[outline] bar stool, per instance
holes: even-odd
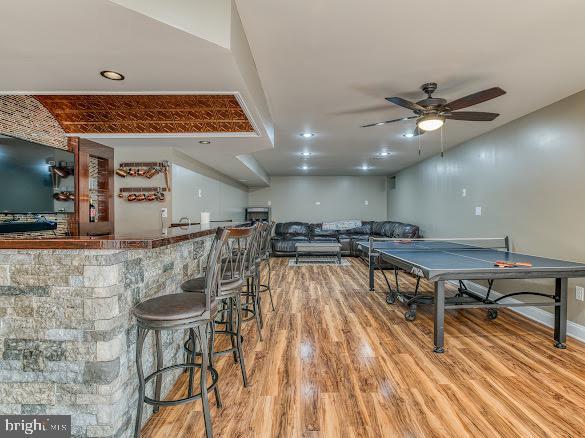
[[[139,382],[139,391],[135,429],[135,438],[140,436],[143,407],[143,403],[153,405],[156,413],[159,406],[173,406],[198,399],[202,400],[206,434],[208,438],[212,438],[212,430],[208,397],[208,390],[214,389],[217,405],[221,408],[221,400],[218,385],[218,374],[214,367],[213,342],[209,348],[209,339],[206,328],[211,325],[211,341],[214,335],[212,322],[217,313],[216,296],[220,281],[220,259],[228,234],[228,230],[218,229],[208,257],[207,271],[204,280],[204,294],[177,293],[156,297],[137,304],[131,311],[137,321],[136,365]],[[202,360],[200,364],[195,363],[194,355],[185,363],[163,367],[163,356],[160,333],[163,330],[184,330],[189,329],[189,336],[194,344],[196,335],[200,340]],[[189,368],[189,385],[187,397],[175,400],[161,400],[162,373],[179,368]],[[146,336],[150,330],[154,330],[156,347],[156,370],[145,378],[142,363],[142,351]],[[193,394],[193,375],[195,367],[201,369],[200,392]],[[151,398],[145,395],[145,385],[155,377],[155,397]],[[207,370],[211,375],[211,385],[207,385]]]
[[[242,307],[242,311],[250,315],[244,318],[243,321],[248,321],[254,318],[256,322],[257,329],[261,342],[263,339],[262,332],[263,322],[259,291],[260,273],[260,269],[259,256],[262,236],[265,223],[258,223],[256,226],[256,232],[251,243],[251,247],[246,259],[244,276],[246,280],[246,289],[242,294],[245,300]]]
[[[258,226],[247,227],[233,228],[228,229],[228,238],[221,259],[221,280],[217,296],[217,300],[221,302],[221,308],[218,312],[218,316],[222,319],[215,318],[213,324],[215,333],[230,336],[231,348],[213,352],[214,356],[233,353],[234,361],[240,365],[244,388],[248,384],[242,345],[241,324],[243,320],[242,313],[241,291],[245,283],[245,273],[246,261],[253,245],[253,241]],[[186,281],[180,286],[183,291],[191,293],[202,293],[205,277],[198,277]],[[189,354],[202,355],[203,351],[198,351],[194,343],[194,339],[190,338],[185,342],[184,348]],[[223,325],[223,329],[215,329],[216,325]],[[236,319],[234,328],[234,306]]]
[[[267,279],[266,284],[259,284],[259,292],[261,293],[268,292],[269,294],[271,306],[273,312],[275,310],[271,288],[271,266],[270,259],[271,239],[273,231],[275,225],[275,221],[270,223],[266,223],[261,240],[261,243],[259,256],[260,270],[261,270],[262,263],[266,263],[267,269]]]

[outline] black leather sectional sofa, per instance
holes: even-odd
[[[275,232],[272,238],[272,254],[276,256],[289,256],[295,253],[295,244],[300,241],[331,242],[337,241],[342,245],[341,250],[343,256],[360,256],[356,242],[367,240],[370,236],[379,237],[402,238],[420,238],[418,226],[399,222],[387,221],[378,222],[368,221],[362,221],[362,226],[353,229],[337,231],[323,230],[321,223],[315,224],[300,222],[294,222],[276,223]]]

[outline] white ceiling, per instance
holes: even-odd
[[[103,139],[104,143],[125,147],[158,145],[175,147],[236,180],[245,179],[248,185],[267,184],[249,157],[250,152],[270,175],[341,175],[364,174],[360,167],[367,162],[374,167],[367,174],[390,174],[419,160],[417,139],[404,139],[401,134],[413,128],[414,121],[363,129],[362,124],[410,115],[407,110],[392,106],[383,99],[394,95],[416,100],[425,96],[417,89],[423,82],[438,81],[437,97],[452,99],[493,86],[503,87],[509,94],[468,109],[502,113],[494,122],[447,122],[444,132],[447,146],[458,144],[585,88],[585,62],[580,50],[585,37],[585,3],[581,0],[493,0],[486,2],[447,0],[443,2],[391,0],[270,0],[235,0],[245,33],[241,32],[238,15],[229,0],[166,0],[163,7],[157,0],[53,0],[47,3],[33,0],[3,0],[0,33],[0,92],[97,92],[102,93],[239,92],[259,130],[258,138],[213,138],[210,146],[199,145],[200,138]],[[423,157],[433,154],[441,149],[438,132],[422,136]],[[121,71],[128,77],[122,84],[102,79],[97,73],[104,68]],[[310,151],[309,171],[301,171],[298,152]],[[317,133],[307,141],[298,135],[305,130]],[[382,150],[392,153],[388,159],[373,159]],[[246,154],[248,166],[236,156]]]
[[[32,0],[2,0],[2,25],[0,31],[0,93],[159,93],[238,93],[257,131],[257,137],[231,135],[227,138],[218,135],[208,138],[202,136],[165,138],[119,138],[92,136],[94,140],[111,146],[128,147],[173,146],[236,180],[245,179],[249,185],[267,185],[261,175],[256,174],[240,161],[236,156],[272,147],[273,128],[262,91],[258,86],[252,58],[246,56],[249,51],[237,14],[233,17],[229,0],[226,8],[212,7],[210,0],[192,0],[192,3],[208,4],[209,8],[202,8],[223,32],[211,36],[210,28],[203,29],[202,37],[192,34],[192,29],[182,30],[178,28],[188,20],[183,16],[181,21],[173,25],[173,14],[157,19],[106,0],[54,0],[43,2]],[[123,82],[107,81],[98,74],[105,69],[119,71],[127,77]],[[167,0],[168,8],[187,5],[185,0]],[[210,145],[204,146],[197,142],[204,139],[212,140]],[[129,7],[136,1],[119,1]],[[145,7],[154,5],[150,1],[138,4]],[[229,49],[216,42],[229,42]],[[184,13],[195,13],[190,8]],[[212,0],[219,3],[227,0]]]
[[[581,0],[492,0],[483,2],[464,0],[429,1],[379,0],[344,1],[336,0],[236,0],[238,8],[266,95],[276,129],[275,149],[253,154],[270,175],[313,174],[317,175],[364,174],[358,167],[367,162],[376,167],[367,174],[389,174],[419,160],[417,139],[403,139],[402,134],[414,127],[414,121],[369,128],[359,128],[363,124],[411,115],[408,110],[393,106],[383,99],[388,96],[399,96],[414,100],[425,97],[417,88],[425,82],[434,81],[440,83],[436,96],[451,100],[482,89],[499,86],[508,92],[505,96],[467,109],[502,113],[494,122],[447,121],[444,131],[447,146],[455,145],[581,90],[585,88],[585,58],[581,55],[585,34],[585,2]],[[436,132],[421,137],[424,157],[440,151],[440,134]],[[307,150],[315,154],[307,162],[311,169],[306,171],[299,170],[300,161],[297,154]],[[372,160],[373,155],[382,151],[392,152],[392,157],[381,160]],[[308,141],[300,138],[298,133],[309,130],[318,134]]]

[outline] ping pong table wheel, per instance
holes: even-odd
[[[386,303],[389,304],[394,304],[396,300],[396,294],[389,292],[386,296]]]
[[[416,311],[414,310],[407,310],[404,315],[406,320],[410,321],[414,321],[416,318]]]
[[[498,311],[495,309],[488,309],[487,314],[488,319],[491,320],[495,320],[498,316]]]
[[[555,345],[556,348],[563,349],[567,349],[566,344],[560,342],[556,342]]]

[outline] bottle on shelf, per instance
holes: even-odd
[[[92,222],[96,222],[96,212],[97,214],[96,208],[94,204],[94,202],[90,197],[89,210],[89,221]]]

